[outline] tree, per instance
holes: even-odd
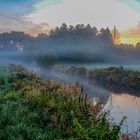
[[[120,40],[120,35],[115,25],[114,28],[112,31],[112,35],[114,44],[117,45],[121,43]]]
[[[68,29],[67,25],[64,23],[63,23],[60,28],[60,31],[63,33],[67,33]]]
[[[99,38],[103,41],[107,43],[113,43],[113,40],[112,35],[108,27],[105,29],[102,28],[100,31]]]
[[[140,42],[138,42],[135,46],[136,49],[140,49]]]
[[[95,37],[96,37],[98,33],[98,29],[94,26],[92,29],[92,36]]]
[[[75,26],[71,25],[69,27],[69,32],[73,32],[74,31],[74,27]]]
[[[84,27],[85,28],[84,24],[77,24],[75,27],[76,32],[78,32],[79,34],[79,32],[83,31]]]

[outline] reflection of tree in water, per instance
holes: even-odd
[[[104,96],[105,95],[108,95],[109,92],[113,92],[119,94],[124,93],[128,93],[134,95],[139,96],[140,90],[139,84],[140,80],[139,79],[140,73],[136,71],[133,71],[125,69],[122,67],[117,67],[115,68],[113,67],[105,69],[93,70],[88,70],[85,68],[79,68],[75,66],[71,66],[73,67],[63,68],[64,67],[59,68],[55,68],[56,71],[63,74],[67,74],[64,77],[69,76],[70,81],[77,82],[77,81],[83,86],[84,86],[85,93],[87,93],[92,96],[97,95],[95,96],[100,96],[102,92]],[[100,90],[100,94],[98,93]]]

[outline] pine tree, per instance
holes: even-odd
[[[117,28],[116,27],[115,25],[114,28],[112,32],[113,40],[114,40],[114,44],[116,44],[116,45],[121,43],[120,40],[120,35]]]

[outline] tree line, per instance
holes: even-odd
[[[70,25],[68,26],[67,24],[63,23],[60,27],[56,27],[55,30],[52,30],[49,37],[51,38],[55,38],[56,40],[56,38],[61,39],[59,38],[68,39],[78,39],[76,38],[81,39],[88,39],[92,40],[105,41],[107,43],[113,43],[113,37],[111,32],[109,28],[107,27],[106,29],[102,28],[100,31],[94,26],[93,28],[89,23],[88,25],[80,24],[74,25],[76,26]]]

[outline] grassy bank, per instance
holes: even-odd
[[[0,139],[4,140],[56,140],[62,139],[77,140],[112,140],[117,140],[119,136],[120,130],[120,125],[110,123],[107,119],[107,114],[101,112],[103,105],[99,102],[93,104],[88,100],[86,96],[81,96],[81,89],[74,85],[65,86],[55,81],[50,81],[43,78],[39,76],[32,72],[28,72],[27,70],[20,66],[16,66],[12,65],[9,69],[8,73],[4,76],[1,71],[0,78]]]
[[[88,70],[84,68],[71,67],[71,68],[64,69],[59,71],[63,71],[66,73],[74,76],[81,77],[81,79],[85,79],[89,81],[92,85],[92,83],[96,83],[97,85],[107,89],[108,90],[118,93],[127,93],[127,92],[134,95],[140,96],[140,72],[138,71],[136,71],[125,69],[122,67],[113,67],[102,69],[100,69]]]
[[[119,93],[124,93],[128,92],[136,95],[139,96],[140,90],[140,72],[136,71],[129,70],[127,69],[122,68],[124,67],[120,67],[114,68],[116,67],[110,67],[112,68],[103,69],[92,71],[90,71],[88,77],[94,78],[94,79],[97,83],[110,90],[115,91]]]

